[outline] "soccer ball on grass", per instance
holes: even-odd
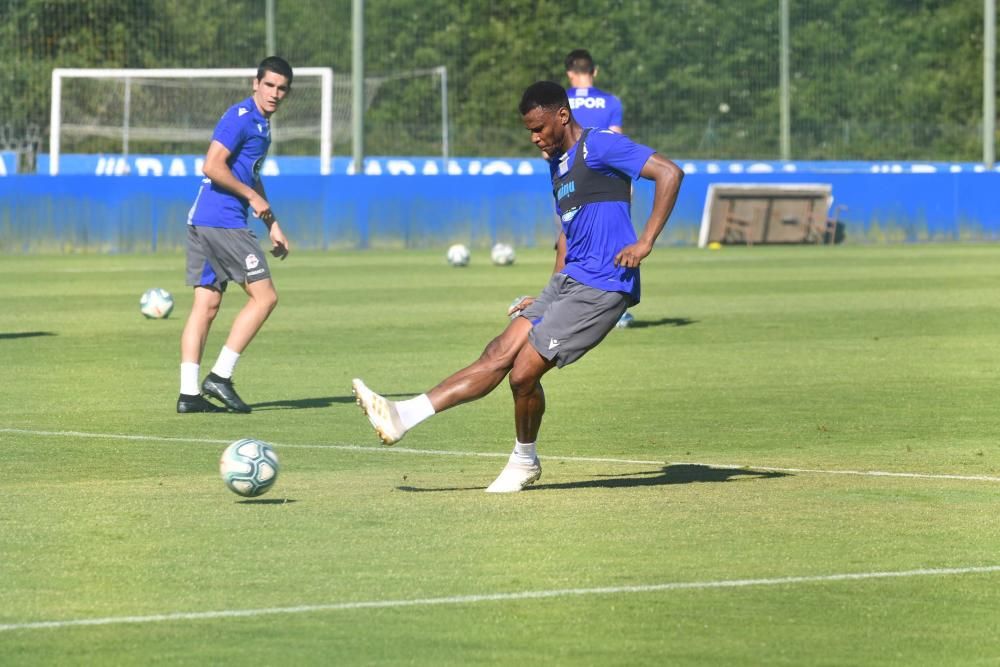
[[[491,259],[493,263],[498,266],[507,266],[513,264],[515,260],[515,253],[513,248],[511,245],[503,243],[496,243],[491,250]]]
[[[236,494],[247,497],[253,497],[261,495],[268,491],[276,481],[279,469],[278,458],[272,447],[266,443],[255,439],[241,439],[230,444],[223,453],[220,460],[220,474],[227,487]]]
[[[172,311],[174,306],[174,301],[172,295],[167,291],[161,288],[152,288],[145,291],[140,299],[140,312],[148,319],[164,319],[168,317]]]
[[[448,249],[446,257],[449,264],[454,267],[463,267],[468,265],[470,260],[470,253],[468,248],[463,244],[453,244]]]

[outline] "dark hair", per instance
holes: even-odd
[[[595,65],[593,59],[588,51],[584,49],[577,49],[570,52],[565,59],[565,65],[566,71],[570,71],[578,73],[591,74],[595,73]]]
[[[519,106],[519,110],[522,116],[534,109],[540,107],[547,111],[554,111],[561,107],[569,108],[569,101],[565,89],[559,84],[549,81],[539,81],[529,86],[523,93]]]
[[[275,56],[269,56],[259,63],[256,77],[258,81],[262,80],[267,72],[269,71],[285,77],[288,81],[290,87],[293,77],[293,72],[289,63],[281,57]]]

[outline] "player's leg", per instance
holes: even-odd
[[[189,226],[186,241],[186,284],[193,287],[193,304],[181,335],[180,393],[177,404],[177,413],[202,412],[221,412],[225,410],[204,399],[199,388],[200,365],[209,331],[219,309],[225,287],[224,279],[218,276],[210,259],[212,252],[201,227]]]
[[[524,345],[518,355],[508,378],[514,401],[516,440],[514,449],[505,467],[496,479],[486,490],[492,493],[505,493],[519,491],[541,478],[541,467],[536,450],[536,442],[545,409],[545,395],[540,381],[542,376],[557,364],[554,360],[545,359],[532,345]]]
[[[602,341],[626,309],[628,297],[621,293],[605,291],[589,287],[565,276],[557,279],[558,294],[545,307],[544,314],[534,310],[534,303],[525,310],[524,317],[536,320],[528,338],[528,342],[519,353],[509,378],[515,405],[515,424],[517,436],[514,450],[499,477],[487,488],[487,492],[518,492],[539,479],[542,471],[536,450],[536,442],[545,408],[545,397],[540,382],[541,377],[553,367],[562,367],[578,360]]]
[[[236,393],[232,379],[236,364],[242,354],[259,331],[278,303],[277,293],[270,277],[241,285],[249,298],[234,320],[225,344],[211,372],[205,379],[202,386],[204,392],[219,399],[232,410],[246,414],[252,410]]]
[[[524,318],[519,317],[510,323],[503,333],[490,341],[479,358],[471,364],[448,377],[427,393],[436,413],[461,404],[479,399],[492,392],[513,368],[515,360],[524,347],[531,329],[531,322]]]
[[[200,364],[208,334],[221,305],[222,292],[213,287],[194,287],[194,297],[192,307],[181,335],[181,384],[177,407],[177,412],[215,412],[223,410],[205,400],[201,395],[198,384]]]
[[[448,377],[428,392],[407,401],[391,401],[370,390],[360,379],[355,379],[352,384],[357,401],[384,444],[391,445],[401,439],[407,431],[432,415],[455,406],[481,398],[496,388],[513,366],[519,352],[525,344],[532,325],[528,320],[518,317],[498,336],[489,343],[476,361]]]
[[[238,395],[233,386],[232,377],[238,360],[277,304],[277,296],[266,259],[253,232],[247,228],[212,228],[203,230],[203,235],[210,248],[216,264],[228,280],[241,285],[249,298],[236,316],[225,343],[211,371],[202,383],[202,392],[219,400],[234,412],[247,413],[252,410]]]

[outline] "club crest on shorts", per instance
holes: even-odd
[[[247,269],[251,270],[257,267],[259,263],[259,260],[257,256],[253,254],[248,254],[245,259],[245,264]]]

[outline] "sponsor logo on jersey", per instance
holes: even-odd
[[[241,117],[246,114],[249,113],[249,109],[248,109],[244,107],[240,107],[238,110],[238,117]]]
[[[259,264],[259,260],[257,256],[253,254],[248,254],[245,259],[245,264],[247,269],[250,270],[255,269]]]
[[[560,186],[557,192],[557,199],[560,200],[564,199],[567,196],[575,192],[575,181],[570,181]]]
[[[607,101],[605,98],[593,97],[575,97],[569,99],[571,110],[575,110],[581,107],[589,109],[605,109]]]

